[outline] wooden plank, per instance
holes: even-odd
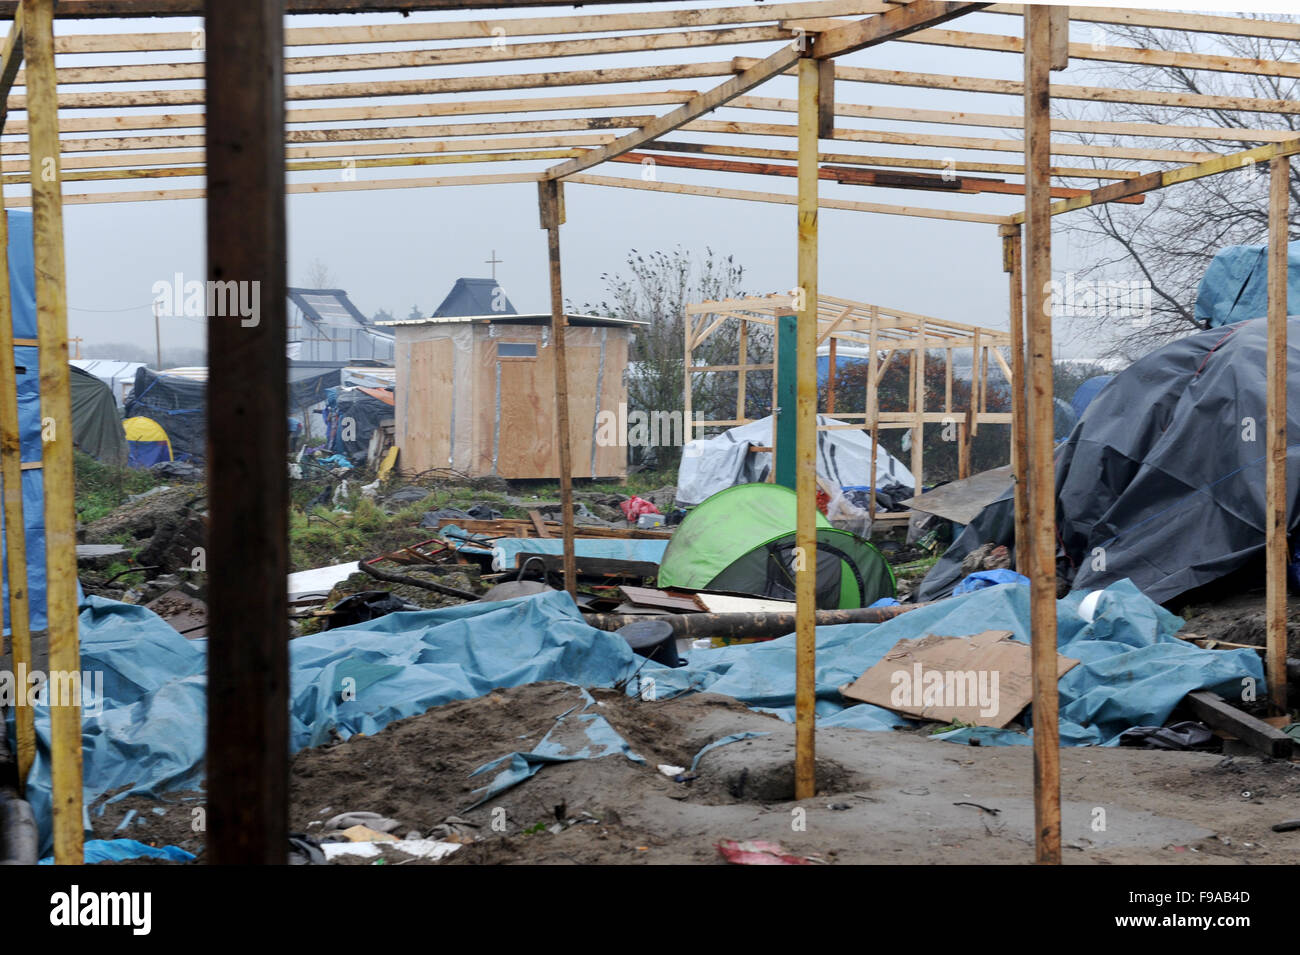
[[[1095,189],[1085,196],[1066,199],[1052,205],[1050,214],[1055,215],[1090,206],[1118,200],[1129,195],[1161,189],[1172,185],[1239,170],[1252,164],[1267,162],[1300,154],[1300,135],[1281,143],[1273,143],[1240,152],[1217,156],[1173,170],[1149,173],[1126,182],[1112,184]],[[1012,215],[1013,222],[1023,221],[1023,212]]]
[[[1288,407],[1288,266],[1290,159],[1277,157],[1270,164],[1268,273],[1266,448],[1266,672],[1270,705],[1276,713],[1287,714],[1287,679],[1286,666],[1287,632],[1288,497],[1287,489]]]
[[[570,596],[576,600],[578,575],[574,549],[574,508],[572,492],[572,463],[570,441],[568,366],[566,361],[567,339],[567,325],[562,290],[559,228],[565,220],[563,187],[556,179],[539,181],[539,198],[542,225],[547,231],[551,305],[551,329],[555,411],[555,433],[559,458],[560,484],[563,521],[563,562],[564,584]]]
[[[39,371],[43,461],[49,670],[54,674],[70,675],[82,673],[79,645],[76,581],[73,438],[68,361],[68,338],[64,236],[59,163],[58,115],[53,46],[53,0],[23,0],[24,46],[31,75],[31,156],[51,173],[38,177],[32,186],[36,302],[40,358]],[[80,692],[72,699],[50,699],[50,732],[52,823],[55,863],[62,865],[83,863],[82,746]],[[11,351],[0,358],[11,361]]]
[[[795,205],[798,196],[726,188],[583,174],[578,174],[568,178],[567,182],[647,191]],[[974,222],[1001,225],[1007,221],[1008,216],[954,210],[819,198],[819,208],[966,222]]]
[[[328,14],[396,12],[406,16],[413,12],[426,11],[472,9],[496,9],[538,6],[565,6],[573,4],[573,0],[283,0],[282,7],[287,14]],[[204,0],[59,0],[56,15],[62,19],[177,17],[195,17],[203,15],[206,9]],[[20,0],[0,0],[0,19],[11,18]],[[602,3],[644,3],[648,0],[602,0]]]
[[[551,536],[540,514],[537,510],[529,510],[529,516],[535,529],[539,538],[550,538]]]
[[[23,27],[22,10],[20,6],[16,11],[5,40],[3,48],[0,52],[0,131],[4,131],[8,111],[5,107],[23,61]]]
[[[619,589],[634,603],[657,609],[688,613],[701,612],[706,609],[693,595],[686,593],[677,593],[651,588],[623,585]]]
[[[1024,308],[1023,255],[1020,226],[1003,226],[1005,270],[1009,273],[1009,289],[1011,344],[1011,370],[1012,412],[1011,459],[1014,487],[1015,555],[1017,572],[1026,575],[1032,563],[1029,556],[1033,543],[1029,520],[1028,481],[1028,459],[1029,439],[1026,403],[1024,339]]]
[[[460,46],[426,50],[333,54],[285,58],[285,74],[294,75],[415,68],[631,53],[788,40],[788,31],[775,26],[748,26],[716,29],[646,33],[586,39],[570,39],[520,43],[497,43],[480,46]],[[204,78],[203,62],[174,62],[62,67],[57,71],[60,84],[104,84],[124,82],[168,82]],[[14,81],[15,86],[26,85],[21,71]]]
[[[1289,759],[1294,749],[1293,739],[1282,731],[1232,706],[1213,692],[1202,690],[1187,694],[1185,699],[1197,719],[1216,729],[1231,735],[1267,756],[1282,759]]]
[[[812,55],[820,60],[850,53],[889,40],[901,40],[920,32],[930,32],[933,26],[988,7],[987,3],[946,2],[942,0],[911,0],[904,6],[821,33],[816,39]]]
[[[655,119],[629,134],[579,160],[570,160],[547,171],[548,178],[565,178],[606,161],[615,155],[626,152],[682,126],[794,66],[801,56],[796,44],[788,44],[719,86],[696,97],[676,110]],[[913,0],[907,7],[886,12],[820,35],[816,38],[814,55],[819,59],[845,54],[893,39],[981,8],[987,4],[940,2],[936,0]]]
[[[796,549],[800,559],[796,564],[796,717],[795,800],[814,797],[816,784],[815,757],[816,580],[817,542],[816,533],[817,351],[819,284],[818,241],[819,187],[818,162],[820,106],[822,72],[816,59],[805,57],[798,63],[799,114],[797,224],[797,282],[803,300],[797,314],[795,454],[796,526]],[[823,34],[813,46],[820,47],[829,34]]]
[[[1050,18],[1045,7],[1028,6],[1025,15],[1025,164],[1027,172],[1025,259],[1027,344],[1028,420],[1029,516],[1034,538],[1031,554],[1031,627],[1033,683],[1035,841],[1037,863],[1060,864],[1061,838],[1056,604],[1055,539],[1053,364],[1051,315],[1042,295],[1051,283],[1051,220],[1047,187],[1050,158]]]
[[[9,238],[7,214],[0,189],[0,355],[5,359],[0,361],[0,477],[4,480],[2,501],[9,612],[7,623],[12,635],[11,655],[15,672],[30,672],[36,668],[32,656],[29,610],[27,561],[22,486],[22,470],[16,372],[12,358],[15,345],[8,259]],[[34,760],[36,749],[33,706],[14,706],[18,784],[22,791]],[[0,649],[3,645],[3,636],[0,632]]]
[[[1293,62],[1157,49],[1130,47],[1108,43],[1095,50],[1089,43],[1069,43],[1069,56],[1075,59],[1098,62],[1119,63],[1141,66],[1220,72],[1281,78],[1300,78],[1300,62]],[[900,39],[904,42],[955,48],[1010,53],[1022,53],[1025,46],[1019,37],[936,29],[923,31]]]
[[[285,47],[348,44],[425,43],[429,41],[548,35],[711,26],[781,20],[790,17],[825,17],[880,12],[889,7],[880,2],[873,11],[870,0],[825,0],[821,2],[781,3],[746,6],[554,17],[518,18],[444,22],[382,23],[360,26],[292,27],[285,30]],[[62,35],[56,38],[56,53],[102,53],[177,50],[191,50],[194,42],[191,32]],[[496,4],[499,9],[510,4]]]
[[[207,322],[210,393],[224,396],[208,405],[209,477],[208,585],[209,621],[207,769],[209,861],[214,864],[284,864],[288,847],[288,611],[285,581],[288,569],[288,493],[283,422],[288,415],[286,267],[282,47],[284,0],[231,3],[212,0],[205,7],[208,139],[207,280],[244,283],[258,294],[258,313],[251,319],[218,314]]]
[[[1181,109],[1201,109],[1294,114],[1300,112],[1300,103],[1283,99],[1243,96],[1230,96],[1129,89],[1063,84],[1054,84],[1050,87],[1053,98],[1087,101],[1173,107]],[[1023,97],[1023,81],[899,70],[892,70],[836,65],[836,79],[842,81],[943,90],[951,92],[991,93]],[[738,57],[733,60],[738,69],[756,61],[752,58]]]

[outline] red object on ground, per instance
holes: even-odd
[[[641,514],[661,514],[659,510],[653,503],[638,496],[634,496],[619,505],[627,521],[634,522]]]
[[[816,498],[816,507],[825,517],[827,514],[827,510],[830,498],[828,494],[823,490],[818,488]]]
[[[724,839],[715,845],[727,863],[742,865],[811,865],[814,861],[791,854],[778,843],[755,840],[742,842]]]

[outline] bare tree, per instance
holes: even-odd
[[[314,258],[308,266],[305,272],[305,287],[313,289],[327,289],[338,288],[337,280],[329,266],[319,258]]]
[[[1150,288],[1150,313],[1137,321],[1118,323],[1103,310],[1089,319],[1089,334],[1103,328],[1113,342],[1110,357],[1133,358],[1198,327],[1193,311],[1198,286],[1211,260],[1224,246],[1268,242],[1268,174],[1264,163],[1148,194],[1143,204],[1104,204],[1062,217],[1062,227],[1097,257],[1080,278],[1122,272]],[[1300,133],[1300,80],[1253,73],[1216,72],[1171,66],[1130,66],[1109,64],[1086,71],[1097,84],[1146,91],[1249,98],[1290,103],[1282,109],[1207,109],[1137,104],[1105,104],[1108,119],[1132,122],[1244,130],[1263,129]],[[1291,41],[1116,26],[1108,29],[1107,39],[1150,49],[1211,53],[1253,59],[1295,61],[1296,49]],[[1094,144],[1132,146],[1137,143],[1164,148],[1227,154],[1259,144],[1244,136],[1242,142],[1206,137],[1145,139],[1079,134],[1075,138]],[[1300,176],[1292,168],[1291,236],[1300,235]],[[1075,103],[1062,110],[1077,118],[1095,118],[1095,107]],[[1097,165],[1133,167],[1132,161],[1094,160]],[[1282,22],[1300,22],[1300,17],[1286,15],[1265,18]]]
[[[626,272],[602,274],[609,298],[599,303],[582,306],[575,311],[636,320],[647,324],[635,330],[629,356],[628,411],[683,413],[684,407],[685,310],[687,305],[742,296],[743,268],[730,256],[719,256],[707,247],[700,256],[680,248],[643,254],[631,249],[626,260]],[[693,374],[692,407],[707,419],[723,420],[735,417],[736,374]],[[738,338],[737,320],[728,320],[692,352],[696,365],[735,364]],[[746,390],[754,412],[764,415],[771,388],[770,372],[750,372]],[[771,362],[772,336],[751,323],[748,354],[751,362],[759,364]],[[677,463],[659,458],[654,462],[658,467]]]

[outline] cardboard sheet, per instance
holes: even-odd
[[[880,660],[851,684],[841,688],[843,697],[880,706],[908,716],[932,721],[1004,728],[1032,701],[1031,649],[1028,645],[1014,640],[1011,631],[985,631],[970,637],[941,636],[930,634],[916,639],[902,638]],[[1058,679],[1080,662],[1058,655]]]

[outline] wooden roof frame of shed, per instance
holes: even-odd
[[[998,364],[1009,385],[1014,388],[1013,371],[999,349],[1011,346],[1011,333],[821,294],[816,309],[817,349],[829,343],[829,372],[824,413],[841,420],[843,424],[817,423],[818,431],[848,428],[869,430],[873,444],[870,474],[874,472],[879,429],[909,428],[918,433],[925,423],[952,424],[957,434],[959,479],[969,476],[970,442],[981,424],[1012,425],[1012,413],[987,411],[989,356]],[[751,323],[775,329],[779,316],[798,316],[795,295],[781,293],[698,303],[686,307],[684,319],[684,401],[687,441],[695,437],[696,428],[743,426],[752,420],[746,413],[748,372],[775,370],[776,354],[772,363],[752,363],[747,360]],[[722,420],[695,419],[692,414],[692,376],[713,373],[736,374],[735,418]],[[842,411],[836,407],[837,348],[840,343],[867,348],[868,367],[863,411]],[[906,411],[882,411],[879,406],[878,384],[896,354],[909,354],[909,382]],[[696,365],[693,351],[719,330],[728,319],[738,322],[736,363],[719,365]],[[931,349],[945,352],[945,392],[942,410],[926,410],[924,368]],[[971,394],[967,407],[959,412],[953,407],[954,351],[969,349],[972,354]],[[923,441],[912,440],[910,470],[920,486],[924,468]],[[871,487],[869,511],[876,520],[874,480]],[[771,407],[777,408],[776,381],[773,374]],[[779,439],[773,428],[773,449]]]
[[[55,425],[43,450],[51,669],[78,672],[71,431],[69,414],[62,207],[67,204],[206,197],[208,281],[259,281],[266,306],[251,325],[214,308],[208,324],[211,384],[232,398],[209,404],[209,695],[208,782],[209,859],[214,862],[284,861],[287,814],[287,481],[281,429],[285,414],[285,194],[536,181],[549,250],[553,324],[563,325],[559,240],[564,182],[795,205],[798,284],[807,302],[817,302],[817,210],[827,208],[997,225],[1011,286],[1013,396],[1019,564],[1031,579],[1036,859],[1060,861],[1060,825],[1052,456],[1051,316],[1034,290],[1050,287],[1050,217],[1260,163],[1270,164],[1270,263],[1267,461],[1267,672],[1271,702],[1285,705],[1286,250],[1289,158],[1300,152],[1300,138],[1276,131],[1050,119],[1051,99],[1295,113],[1297,102],[1050,83],[1050,72],[1077,60],[1296,77],[1297,63],[1069,41],[1069,20],[1296,41],[1300,28],[1290,23],[1148,11],[911,0],[827,0],[701,10],[687,5],[644,12],[285,30],[283,14],[563,7],[565,0],[68,0],[0,0],[0,19],[13,19],[0,58],[7,133],[28,138],[0,143],[6,186],[30,179],[30,194],[10,203],[33,206],[43,417]],[[535,101],[393,103],[380,106],[302,108],[306,100],[391,97],[699,79],[701,90],[548,97],[551,110],[671,105],[665,113],[356,130],[337,123],[537,110]],[[284,84],[284,75],[691,49],[770,41],[767,57],[408,81]],[[190,50],[196,33],[54,36],[53,18],[204,16],[205,66],[182,62],[55,68],[55,53]],[[1023,79],[997,79],[839,66],[835,58],[890,41],[1022,54]],[[82,856],[80,718],[75,703],[50,707],[55,861],[79,862]],[[817,324],[806,307],[798,327],[798,546],[813,552]],[[972,91],[1024,96],[1020,117],[837,103],[835,86],[855,82],[946,90],[956,102]],[[814,582],[811,570],[797,577],[796,796],[814,793]],[[1024,194],[1024,209],[1011,215],[820,198],[820,178],[872,187]],[[587,171],[606,162],[644,162],[794,179],[794,194],[593,175]],[[286,183],[286,172],[559,159],[538,172]],[[1052,130],[1255,144],[1229,153],[1053,142]],[[837,117],[1023,129],[1023,141],[836,127]],[[457,38],[492,39],[487,44],[431,51],[284,57],[285,46],[411,41],[432,44]],[[12,489],[18,464],[14,377],[0,361],[0,469]],[[206,176],[204,187],[63,194],[64,182],[184,178]],[[794,150],[664,139],[676,131],[792,138]],[[980,10],[1003,15],[1024,28],[1003,36],[950,29],[943,25]],[[821,140],[905,145],[930,152],[893,157],[821,152]],[[716,108],[788,111],[797,121],[787,126],[701,119]],[[11,581],[23,579],[20,502],[5,495]],[[798,98],[774,101],[747,96],[765,81],[788,72],[798,77]],[[557,426],[563,472],[567,429],[564,351],[556,348]],[[1128,160],[1157,167],[1101,169],[1053,165],[1053,156]],[[1023,154],[1016,162],[951,161],[948,153],[974,150]],[[572,499],[564,475],[566,578],[572,586]],[[22,599],[13,610],[15,657],[30,650]],[[32,760],[31,719],[19,716],[20,764]],[[0,353],[11,344],[8,298],[0,289]],[[135,109],[203,104],[200,114],[138,114]],[[154,90],[116,88],[121,81],[164,83]],[[179,89],[166,83],[205,74],[203,84]],[[559,35],[573,38],[506,43],[503,38]],[[1023,182],[996,182],[973,173],[1023,176]],[[144,130],[158,135],[62,136]],[[59,93],[58,84],[91,84],[91,90]],[[59,108],[91,111],[60,120]],[[1080,189],[1079,176],[1107,184]]]

